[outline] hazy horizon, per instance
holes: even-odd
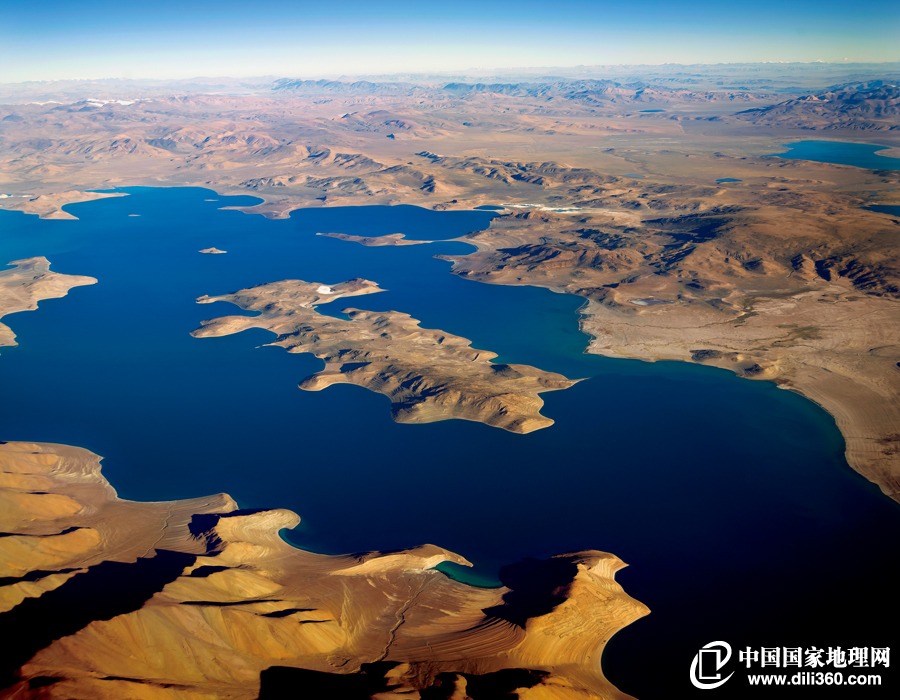
[[[41,3],[9,5],[0,9],[0,82],[120,78],[172,80],[208,76],[352,76],[382,74],[507,71],[529,66],[643,66],[751,63],[880,63],[900,60],[900,12],[894,2],[877,1],[851,7],[835,0],[800,0],[788,4],[775,0],[741,3],[688,0],[677,4],[654,0],[636,0],[628,5],[600,1],[560,0],[550,6],[528,0],[484,3],[462,0],[448,7],[378,8],[359,0],[347,0],[336,7],[260,0],[249,9],[233,0],[182,2],[165,0],[143,7],[124,6],[110,0],[87,0],[78,4],[49,0]]]
[[[560,79],[602,79],[601,70],[647,69],[682,68],[686,69],[785,66],[821,67],[825,69],[832,67],[850,68],[855,67],[876,68],[882,66],[900,68],[900,60],[875,61],[770,61],[748,62],[632,64],[627,63],[615,64],[538,66],[513,66],[495,69],[459,68],[428,72],[402,71],[378,73],[309,73],[305,74],[271,73],[247,75],[219,74],[200,74],[177,77],[145,76],[139,77],[126,77],[111,75],[78,76],[67,78],[50,78],[0,81],[3,85],[23,85],[29,83],[99,82],[106,81],[134,82],[185,83],[204,81],[267,81],[282,80],[337,81],[367,80],[375,82],[426,82],[431,79],[448,80],[454,78],[529,80]]]

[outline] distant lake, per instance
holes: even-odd
[[[866,208],[872,211],[888,214],[893,216],[900,217],[900,206],[896,205],[873,205]]]
[[[418,239],[446,239],[486,227],[495,214],[487,211],[436,212],[410,206],[303,209],[280,221],[217,208],[256,203],[251,197],[225,197],[203,189],[128,188],[129,196],[67,206],[80,221],[51,221],[0,210],[0,262],[44,254],[57,272],[96,276],[100,284],[73,289],[67,298],[41,301],[39,311],[7,316],[21,347],[0,349],[0,439],[59,442],[83,446],[105,456],[103,472],[124,499],[160,500],[228,491],[244,507],[287,507],[304,519],[288,539],[299,546],[326,553],[405,548],[429,541],[458,552],[477,564],[473,579],[489,585],[504,562],[590,548],[613,552],[630,565],[617,579],[654,612],[614,638],[604,658],[607,676],[624,691],[643,699],[692,697],[687,670],[699,646],[722,638],[735,645],[888,646],[897,637],[890,611],[900,582],[893,570],[900,531],[900,509],[845,464],[843,442],[831,417],[811,402],[768,383],[745,381],[726,371],[683,363],[618,360],[583,354],[588,340],[576,325],[582,299],[537,288],[479,284],[453,275],[436,254],[464,253],[472,247],[453,241],[406,247],[367,247],[314,234],[321,231],[373,236],[401,232]],[[334,386],[318,393],[297,390],[298,381],[323,367],[316,358],[259,346],[274,337],[259,329],[224,338],[194,339],[188,334],[206,318],[242,312],[229,304],[196,305],[194,299],[291,277],[330,284],[355,277],[373,279],[389,292],[341,301],[321,311],[334,314],[346,306],[408,312],[428,326],[461,335],[505,360],[588,379],[568,390],[545,394],[545,414],[557,421],[551,428],[520,436],[464,420],[412,426],[392,423],[387,398],[355,386]],[[229,253],[203,256],[196,251],[213,245]]]
[[[785,153],[771,154],[780,158],[821,162],[848,165],[867,169],[886,170],[900,170],[900,158],[895,158],[879,155],[878,152],[888,149],[890,146],[822,140],[806,140],[782,145],[789,149]]]
[[[743,181],[740,179],[726,177],[724,178],[720,178],[715,180],[716,183],[738,183]]]

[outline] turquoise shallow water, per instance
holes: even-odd
[[[588,548],[612,551],[631,565],[617,578],[654,613],[617,636],[604,656],[607,674],[622,689],[645,698],[691,695],[687,671],[696,648],[716,638],[748,644],[886,645],[894,633],[881,611],[900,581],[890,568],[900,524],[898,508],[845,465],[841,437],[829,416],[802,397],[722,371],[680,363],[614,360],[582,354],[587,341],[576,325],[580,299],[535,288],[485,285],[459,279],[434,255],[470,250],[458,241],[407,247],[369,248],[313,234],[327,230],[370,236],[400,231],[420,239],[447,239],[488,225],[492,212],[434,212],[407,206],[301,210],[282,222],[217,208],[256,200],[221,197],[207,190],[132,188],[125,197],[69,206],[80,221],[48,221],[0,210],[1,261],[46,254],[57,272],[95,275],[101,282],[5,319],[19,336],[20,347],[0,351],[0,391],[0,438],[80,444],[105,456],[104,472],[124,498],[156,500],[227,491],[245,507],[288,507],[301,514],[304,523],[288,537],[298,545],[326,553],[401,548],[432,541],[473,560],[478,583],[492,583],[500,566],[520,559]],[[196,305],[195,298],[289,277],[332,284],[359,275],[376,281],[389,292],[344,301],[348,306],[400,310],[498,353],[502,361],[527,363],[587,380],[564,392],[545,394],[546,412],[557,424],[523,437],[462,420],[410,427],[392,423],[387,398],[356,387],[337,386],[321,392],[299,392],[297,382],[322,366],[314,357],[258,347],[272,336],[260,330],[214,340],[189,337],[202,319],[240,311],[228,304]],[[200,255],[196,250],[212,245],[229,251],[227,255]]]
[[[783,144],[788,149],[785,153],[771,154],[781,158],[813,161],[849,165],[862,168],[881,170],[900,170],[900,158],[888,157],[878,153],[891,147],[890,146],[858,143],[818,140],[808,140]]]

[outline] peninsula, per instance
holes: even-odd
[[[9,262],[12,269],[0,270],[0,319],[9,314],[24,311],[37,310],[39,300],[65,297],[71,288],[95,284],[97,279],[85,276],[60,274],[50,271],[50,262],[43,256]],[[8,325],[0,323],[0,346],[16,346],[15,335]]]
[[[400,233],[387,234],[380,236],[362,236],[340,233],[323,232],[316,235],[334,238],[340,240],[358,243],[365,246],[375,247],[388,246],[403,246],[427,244],[433,242],[430,241],[406,239],[404,234]]]
[[[265,284],[226,295],[198,299],[199,304],[226,301],[248,311],[260,312],[255,316],[229,316],[207,321],[191,334],[197,337],[223,336],[251,328],[262,328],[278,335],[272,343],[294,353],[311,353],[325,361],[325,369],[301,381],[300,389],[316,391],[337,383],[355,384],[389,396],[395,421],[402,423],[425,423],[453,418],[477,421],[518,433],[526,433],[552,425],[553,421],[539,413],[543,403],[538,393],[571,387],[575,382],[560,375],[524,365],[492,363],[497,354],[472,348],[469,340],[443,331],[420,328],[418,320],[397,311],[379,312],[345,309],[347,320],[321,314],[315,307],[342,298],[384,291],[375,283],[361,278],[332,285],[293,280]]]
[[[788,210],[764,200],[782,201],[784,194],[761,198],[752,209],[741,201],[745,196],[721,192],[710,209],[698,198],[689,213],[643,220],[639,227],[616,212],[590,211],[567,214],[528,212],[495,219],[489,229],[466,237],[479,251],[467,255],[447,256],[458,275],[485,283],[538,285],[584,297],[581,328],[592,337],[588,351],[613,357],[691,361],[723,367],[749,379],[769,380],[805,395],[831,412],[845,437],[847,462],[894,499],[900,498],[900,370],[900,281],[896,259],[897,217],[849,207],[839,198],[797,197]]]
[[[461,557],[431,544],[400,552],[326,556],[294,549],[279,537],[278,530],[296,526],[300,518],[286,510],[243,511],[225,494],[171,502],[144,503],[120,500],[100,473],[100,458],[86,450],[60,445],[0,442],[0,613],[0,631],[17,642],[0,663],[3,686],[24,697],[65,698],[277,698],[300,685],[328,697],[349,697],[351,691],[386,697],[412,697],[429,688],[488,697],[520,692],[519,697],[621,700],[627,699],[602,676],[599,661],[605,644],[615,632],[647,613],[647,608],[627,595],[613,578],[624,563],[612,555],[590,550],[511,566],[501,573],[503,588],[476,588],[454,581],[433,568],[442,562],[468,563]]]

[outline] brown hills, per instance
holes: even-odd
[[[880,81],[873,81],[869,83],[840,86],[824,91],[781,102],[774,105],[742,111],[737,114],[739,118],[749,120],[756,124],[817,130],[900,131],[900,86]]]
[[[0,443],[0,491],[3,537],[0,541],[0,626],[6,639],[17,639],[0,664],[12,698],[233,698],[280,697],[298,685],[323,697],[347,697],[351,691],[384,697],[420,697],[420,692],[437,687],[455,697],[492,698],[517,691],[522,698],[625,698],[601,674],[599,660],[605,643],[619,629],[648,612],[624,592],[612,578],[623,562],[602,552],[583,552],[509,567],[501,576],[507,585],[492,590],[457,583],[433,568],[444,561],[467,563],[461,557],[431,545],[400,552],[325,557],[293,548],[278,537],[278,529],[295,526],[300,518],[285,510],[241,511],[227,494],[174,502],[142,503],[120,500],[99,472],[99,457],[79,448],[33,443]]]

